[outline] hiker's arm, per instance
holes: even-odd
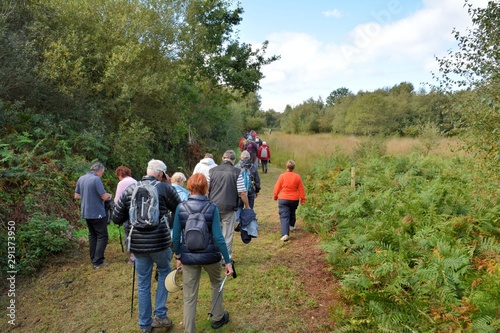
[[[244,205],[243,209],[248,209],[250,208],[248,199],[247,192],[240,192],[240,197]]]
[[[112,194],[108,193],[105,193],[101,195],[101,199],[104,201],[108,201],[112,199]]]
[[[77,199],[81,199],[81,195],[80,194],[75,192],[74,194],[74,198]]]

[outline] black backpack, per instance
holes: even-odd
[[[202,251],[206,249],[210,242],[212,236],[207,223],[205,219],[205,214],[208,209],[211,205],[211,202],[206,203],[206,205],[202,208],[200,212],[193,213],[186,202],[183,203],[185,209],[188,214],[188,217],[185,224],[183,239],[187,249],[192,252]]]

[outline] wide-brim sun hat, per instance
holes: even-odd
[[[167,276],[165,280],[165,286],[168,292],[173,293],[177,292],[181,290],[182,290],[182,278],[181,274],[177,274],[179,270],[175,269],[174,268]]]

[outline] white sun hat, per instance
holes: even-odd
[[[178,291],[182,290],[182,277],[180,273],[177,277],[178,270],[174,268],[167,276],[165,280],[165,286],[168,292],[170,293],[174,293]]]

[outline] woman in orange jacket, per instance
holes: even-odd
[[[278,201],[278,205],[280,218],[281,230],[282,235],[281,240],[285,242],[289,240],[289,230],[295,230],[296,216],[296,210],[299,204],[299,203],[304,204],[306,200],[305,191],[300,175],[294,172],[295,164],[294,160],[288,160],[286,164],[286,172],[280,175],[275,185],[273,199]]]

